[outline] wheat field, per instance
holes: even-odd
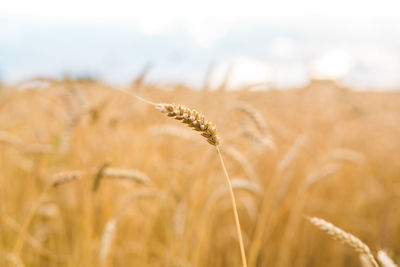
[[[0,266],[70,266],[163,266],[184,267],[243,266],[232,204],[222,168],[211,139],[160,113],[154,106],[100,82],[81,80],[46,80],[38,81],[46,86],[30,82],[0,87]],[[165,85],[134,83],[125,91],[156,103],[172,103],[184,105],[199,111],[217,127],[221,150],[235,195],[248,266],[300,267],[323,266],[374,266],[362,255],[370,253],[377,266],[385,267],[400,262],[400,92],[358,92],[329,81],[313,81],[308,87],[289,90],[250,91],[245,88],[239,91],[215,90],[194,90],[183,85]],[[322,231],[309,222],[311,216],[327,220],[311,219]]]

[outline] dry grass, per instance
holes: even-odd
[[[156,86],[143,82],[128,89],[156,103],[183,103],[192,109],[201,110],[213,124],[209,124],[200,114],[184,109],[166,109],[167,113],[180,116],[187,113],[199,118],[187,123],[207,136],[200,137],[186,127],[164,117],[152,106],[124,95],[99,82],[49,81],[46,88],[21,90],[6,86],[0,93],[0,266],[66,266],[177,266],[241,266],[241,254],[232,205],[223,170],[215,155],[215,147],[205,143],[203,138],[215,145],[218,140],[212,126],[217,124],[222,152],[235,194],[244,247],[251,267],[360,266],[360,258],[351,249],[333,241],[304,220],[304,214],[327,219],[352,233],[369,246],[381,266],[395,266],[379,252],[380,247],[387,249],[394,264],[400,262],[400,215],[397,211],[400,204],[400,92],[355,92],[332,84],[316,83],[298,90],[257,92],[245,91],[196,91],[181,85]],[[236,103],[246,103],[257,115],[257,120],[234,109]],[[143,192],[156,192],[157,196],[133,201],[128,200]],[[93,190],[96,179],[102,184]]]

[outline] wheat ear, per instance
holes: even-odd
[[[348,245],[354,249],[361,254],[366,255],[367,257],[374,267],[379,267],[378,263],[377,263],[375,258],[372,254],[369,247],[365,244],[359,239],[353,235],[344,231],[330,223],[320,218],[312,217],[313,218],[308,218],[310,222],[325,232],[333,238],[343,243]]]
[[[182,105],[168,104],[159,104],[155,107],[167,116],[175,118],[177,120],[179,120],[195,130],[201,132],[201,135],[206,138],[207,142],[212,145],[216,146],[220,143],[216,128],[211,122],[206,119],[204,115],[197,111],[189,108]]]
[[[384,250],[379,250],[377,254],[378,254],[378,259],[382,266],[385,267],[399,267],[394,262],[388,255]]]
[[[237,106],[237,108],[248,116],[254,123],[261,134],[265,136],[267,132],[267,126],[263,117],[261,113],[256,109],[252,106],[248,104],[244,103],[238,103]]]
[[[110,168],[106,168],[103,173],[104,177],[106,177],[124,179],[130,180],[141,184],[148,184],[152,183],[151,179],[147,176],[147,174],[138,170],[134,169],[128,169]]]
[[[82,175],[82,172],[80,171],[64,171],[66,172],[61,172],[54,175],[53,178],[54,180],[52,185],[53,187],[57,187],[64,184],[80,179]]]

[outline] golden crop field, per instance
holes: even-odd
[[[224,170],[213,142],[216,132],[210,128],[215,125],[220,141],[219,146],[235,196],[247,266],[301,267],[322,266],[396,266],[388,257],[400,264],[400,92],[358,92],[327,81],[315,81],[305,88],[282,91],[278,90],[258,91],[196,90],[180,85],[134,84],[125,90],[153,102],[149,104],[97,81],[48,80],[42,89],[29,82],[22,89],[3,86],[0,90],[0,266],[50,267],[55,266],[83,267],[106,266],[162,266],[185,267],[242,266],[240,244],[232,201]],[[201,115],[185,109],[179,123],[174,117],[174,107],[164,115],[152,103],[176,103],[201,112],[209,122],[202,121]],[[198,128],[199,132],[193,131],[185,123]]]

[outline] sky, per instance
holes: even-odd
[[[212,83],[219,84],[229,69],[232,73],[233,86],[248,82],[270,83],[282,87],[297,86],[306,83],[310,77],[333,78],[358,87],[400,88],[400,30],[400,3],[396,0],[344,0],[324,1],[318,0],[242,1],[214,0],[192,1],[170,0],[127,1],[81,0],[58,1],[42,0],[3,0],[0,9],[0,78],[12,82],[35,75],[56,75],[62,73],[86,72],[113,83],[126,83],[147,64],[153,64],[152,78],[161,81],[181,81],[200,86],[211,65],[213,70]]]
[[[22,17],[52,23],[63,22],[79,24],[118,24],[131,25],[139,28],[144,32],[150,34],[159,34],[166,30],[181,27],[188,31],[193,38],[205,43],[217,38],[232,26],[239,23],[255,23],[280,26],[285,25],[296,25],[306,27],[318,27],[318,24],[333,25],[340,27],[351,27],[347,30],[367,31],[380,25],[391,24],[400,25],[400,18],[398,14],[399,2],[395,0],[338,0],[332,1],[310,0],[290,1],[286,0],[274,1],[238,1],[222,0],[218,1],[210,0],[197,1],[173,0],[166,1],[160,0],[134,1],[74,0],[64,1],[42,0],[5,0],[0,7],[0,16],[9,16]]]

